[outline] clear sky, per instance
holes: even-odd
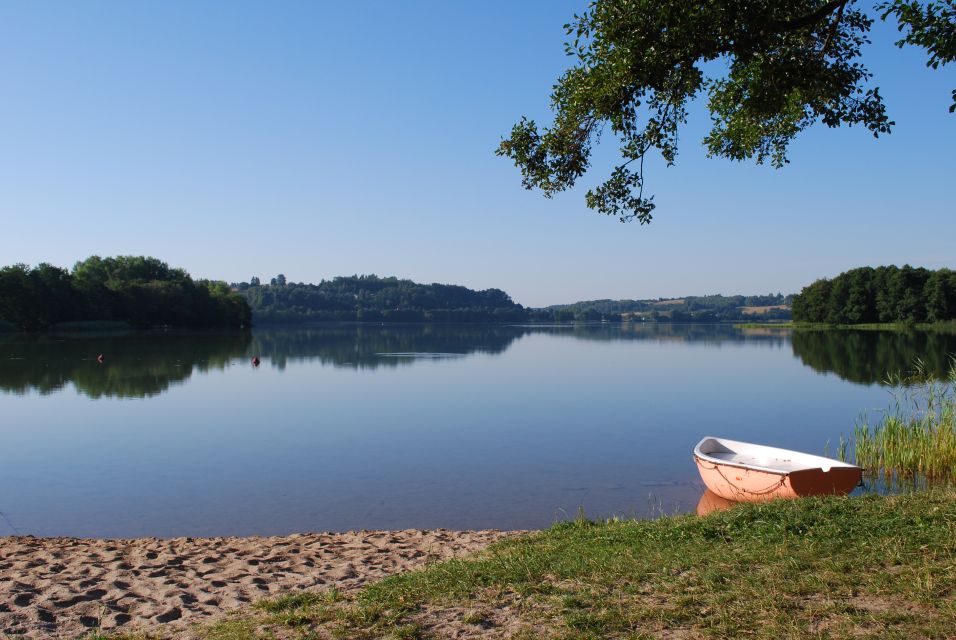
[[[441,2],[6,2],[0,7],[0,264],[49,262],[64,266],[91,255],[147,254],[187,269],[194,276],[235,281],[284,273],[290,281],[317,281],[337,275],[368,273],[507,290],[517,302],[533,306],[587,299],[797,291],[812,280],[857,266],[895,263],[956,268],[956,115],[947,114],[956,68],[928,71],[921,51],[892,47],[895,31],[879,23],[865,58],[897,123],[893,135],[876,141],[862,129],[811,129],[796,142],[785,170],[706,159],[699,143],[709,124],[706,112],[694,110],[675,168],[652,162],[644,172],[658,208],[652,225],[624,224],[584,208],[584,192],[603,177],[616,149],[607,137],[591,174],[575,190],[549,201],[521,188],[518,171],[493,151],[522,113],[546,121],[549,89],[566,64],[561,25],[587,2],[566,0]]]

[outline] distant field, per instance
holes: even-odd
[[[790,311],[790,305],[773,305],[771,306],[752,306],[738,307],[744,315],[763,315],[775,310],[781,310]]]

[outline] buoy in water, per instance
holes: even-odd
[[[96,358],[96,361],[101,364],[105,361],[105,358],[103,354],[99,354]]]
[[[252,363],[254,367],[258,367],[260,364],[260,360],[258,356],[254,356],[252,359]]]

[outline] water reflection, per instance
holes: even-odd
[[[345,324],[314,325],[306,328],[260,329],[254,331],[250,351],[271,361],[272,365],[282,369],[291,361],[312,360],[338,367],[373,369],[380,367],[394,367],[420,360],[448,359],[474,354],[498,355],[507,350],[518,338],[533,334],[544,334],[581,340],[618,341],[692,342],[715,345],[727,342],[758,341],[783,347],[788,341],[788,335],[777,332],[741,332],[730,326],[643,324],[523,325],[434,325],[420,324],[398,325],[367,325]]]
[[[697,516],[705,516],[716,511],[723,511],[731,508],[739,503],[722,497],[714,493],[708,489],[705,489],[698,502],[696,509]]]
[[[863,384],[883,383],[889,374],[906,373],[912,370],[917,359],[923,362],[926,374],[937,379],[946,378],[952,363],[951,358],[956,352],[956,333],[930,332],[848,331],[844,330],[814,331],[801,330],[793,333],[792,338],[793,353],[806,365],[819,372],[833,372],[842,379]]]
[[[748,343],[773,348],[792,347],[793,354],[805,365],[821,373],[833,372],[842,379],[864,384],[881,383],[889,372],[908,371],[919,357],[930,375],[944,377],[950,365],[950,354],[956,353],[956,334],[918,332],[742,330],[725,325],[632,324],[529,325],[378,325],[334,324],[282,329],[262,328],[249,333],[133,333],[121,335],[26,336],[0,333],[0,390],[19,395],[33,391],[47,395],[72,384],[78,392],[90,397],[140,398],[157,395],[188,379],[194,372],[225,368],[231,361],[259,358],[269,366],[283,371],[290,362],[311,361],[338,368],[371,369],[407,366],[423,361],[455,360],[475,354],[500,355],[525,336],[542,334],[579,341],[618,342],[690,343],[712,347]],[[102,353],[106,361],[97,364],[96,355]]]
[[[790,338],[790,331],[755,329],[738,329],[730,325],[692,324],[638,323],[618,323],[538,326],[530,325],[535,332],[546,332],[559,336],[567,336],[583,340],[608,341],[627,341],[642,340],[660,343],[685,342],[715,346],[747,342],[779,347],[789,344]]]
[[[885,391],[819,375],[794,356],[789,331],[738,331],[726,326],[616,325],[569,326],[417,325],[333,325],[280,329],[258,328],[247,334],[135,334],[123,336],[0,337],[0,472],[0,509],[22,534],[91,536],[266,535],[304,531],[423,528],[538,528],[584,508],[589,517],[636,516],[693,511],[701,493],[690,451],[706,432],[817,453],[848,430],[861,409],[884,404]],[[146,402],[90,402],[89,397],[153,397]]]
[[[305,328],[263,329],[254,331],[250,352],[270,361],[271,365],[284,370],[289,361],[314,360],[333,366],[366,369],[394,367],[424,359],[454,358],[476,353],[499,354],[508,349],[513,341],[532,330],[527,328],[504,325],[379,325],[334,324],[310,326]]]
[[[218,333],[135,333],[112,335],[101,334],[61,336],[4,336],[0,341],[0,390],[20,395],[32,392],[47,395],[60,391],[71,383],[78,392],[90,397],[141,398],[161,394],[175,384],[187,380],[195,370],[223,369],[233,358],[246,354],[251,338],[248,333],[238,332]],[[96,361],[101,353],[103,362]]]

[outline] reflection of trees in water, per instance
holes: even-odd
[[[742,332],[729,326],[646,324],[614,324],[537,325],[453,325],[443,324],[375,325],[345,324],[313,325],[306,328],[266,329],[254,331],[249,354],[268,358],[277,367],[284,368],[289,360],[316,359],[325,364],[357,368],[394,367],[427,358],[461,356],[474,353],[499,354],[507,350],[515,340],[525,335],[540,334],[596,341],[632,341],[636,340],[698,342],[714,345],[729,341],[760,341],[768,344],[783,345],[789,340],[789,334],[778,331],[758,332]]]
[[[140,398],[160,394],[174,384],[187,380],[194,372],[224,367],[231,359],[256,355],[283,369],[289,360],[315,360],[336,366],[359,368],[393,367],[412,364],[424,358],[460,357],[475,353],[502,354],[519,338],[533,333],[602,341],[692,341],[713,345],[726,341],[755,340],[781,342],[787,340],[779,334],[764,336],[747,335],[728,327],[692,325],[620,325],[616,324],[543,326],[476,325],[389,325],[331,324],[306,327],[256,330],[251,334],[236,332],[92,334],[26,336],[19,334],[0,334],[0,390],[21,394],[33,391],[48,395],[71,384],[81,393],[90,397]],[[96,355],[105,354],[104,364],[96,363]]]
[[[161,394],[171,385],[189,378],[194,370],[205,371],[212,368],[224,368],[231,358],[245,355],[250,339],[248,332],[211,333],[134,333],[123,335],[90,334],[66,337],[46,335],[40,336],[5,336],[0,343],[0,389],[19,394],[35,391],[44,394],[56,392],[70,383],[81,393],[90,397],[140,398]],[[103,364],[96,362],[96,356],[102,353],[105,359]]]
[[[504,325],[376,325],[343,324],[339,325],[314,325],[304,328],[254,330],[250,354],[266,357],[278,368],[283,369],[289,360],[316,359],[325,364],[358,368],[396,367],[402,364],[409,364],[425,357],[453,357],[476,353],[499,354],[505,351],[514,340],[529,332],[527,328]]]
[[[789,343],[790,331],[778,329],[737,329],[728,324],[676,323],[635,323],[619,323],[560,325],[549,326],[547,330],[554,335],[562,335],[586,340],[609,341],[622,341],[647,340],[661,342],[691,342],[718,346],[723,343],[756,342],[777,346],[782,346]]]
[[[951,363],[951,355],[956,353],[956,334],[937,332],[915,332],[857,331],[838,330],[828,331],[810,331],[798,330],[793,333],[792,344],[794,353],[806,365],[819,372],[833,372],[843,379],[863,384],[882,383],[890,373],[906,373],[912,370],[917,358],[923,361],[927,375],[939,378],[947,376]]]
[[[748,342],[774,347],[786,346],[791,340],[794,354],[816,371],[837,373],[841,378],[862,383],[881,382],[889,372],[909,370],[918,356],[933,376],[947,373],[949,353],[956,353],[956,334],[839,331],[790,332],[775,330],[737,330],[729,326],[690,324],[630,324],[526,325],[383,325],[333,324],[294,328],[261,329],[248,333],[135,333],[123,335],[31,336],[0,334],[0,390],[16,393],[52,393],[70,384],[87,397],[144,397],[160,394],[174,384],[188,379],[194,372],[225,367],[231,359],[259,356],[281,369],[291,360],[314,360],[334,366],[369,369],[413,364],[423,358],[462,357],[472,353],[501,354],[522,336],[541,334],[578,340],[684,342],[716,347],[725,344]],[[98,364],[95,359],[98,353],[105,354],[105,364]]]

